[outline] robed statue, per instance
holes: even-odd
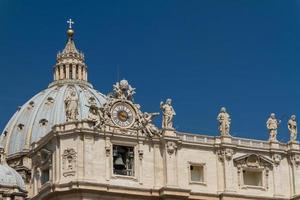
[[[229,136],[230,134],[230,130],[231,120],[230,116],[227,112],[225,107],[222,107],[220,110],[220,112],[217,117],[217,119],[219,123],[219,130],[221,135],[224,136]]]
[[[294,115],[292,115],[288,121],[288,127],[290,134],[290,141],[293,142],[297,140],[297,127],[296,116]]]
[[[74,88],[70,88],[64,101],[65,103],[65,108],[66,120],[67,122],[71,121],[75,121],[78,120],[79,111],[78,107],[78,103],[79,101],[78,96]]]
[[[281,121],[276,119],[275,113],[271,113],[269,118],[268,119],[266,123],[267,127],[268,131],[269,129],[269,134],[270,136],[269,141],[277,141],[277,130]]]

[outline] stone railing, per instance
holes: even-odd
[[[228,137],[229,139],[230,140],[226,140],[228,144],[228,142],[239,147],[246,148],[259,149],[268,150],[272,148],[277,149],[282,151],[286,151],[290,149],[299,149],[300,151],[300,143],[296,142],[290,143],[270,142],[268,141],[251,139],[243,138],[232,137]],[[216,144],[220,144],[222,140],[222,137],[218,136],[209,136],[205,135],[193,134],[181,132],[177,132],[177,133],[179,137],[183,142],[199,144],[208,144],[212,145]]]

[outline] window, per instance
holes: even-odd
[[[243,173],[244,185],[253,186],[263,186],[262,181],[263,174],[262,171],[255,171],[247,170],[243,170]]]
[[[43,171],[42,169],[41,182],[42,185],[48,182],[49,180],[49,169],[44,169]]]
[[[204,164],[190,164],[189,168],[190,172],[190,182],[193,183],[203,183],[205,182],[204,175]]]
[[[134,176],[134,148],[132,147],[115,145],[113,147],[113,172],[115,175]]]

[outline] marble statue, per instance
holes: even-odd
[[[160,107],[162,111],[163,115],[162,124],[162,128],[165,129],[173,129],[173,119],[176,114],[174,110],[172,105],[172,101],[171,99],[167,99],[165,103],[163,102],[160,103]]]
[[[120,81],[113,85],[113,89],[115,96],[115,98],[130,100],[132,100],[133,96],[136,92],[135,93],[135,88],[132,88],[129,84],[127,80],[124,79]]]
[[[219,122],[219,130],[222,136],[229,136],[230,134],[230,130],[231,120],[230,116],[227,112],[225,107],[222,107],[220,110],[220,112],[217,117],[217,119]]]
[[[269,131],[270,137],[269,141],[277,141],[277,130],[279,126],[280,122],[280,120],[277,120],[275,114],[273,113],[271,113],[269,118],[268,119],[266,123],[267,125],[267,127]]]
[[[144,128],[144,130],[143,131],[149,135],[151,137],[153,137],[155,135],[160,135],[160,130],[152,123],[153,119],[154,118],[160,114],[161,113],[149,113],[145,112],[142,116],[141,120],[141,124]]]
[[[68,91],[67,96],[64,101],[65,103],[65,107],[66,121],[76,121],[78,118],[79,113],[78,106],[78,101],[79,101],[78,97],[74,88],[73,88]]]
[[[297,127],[296,116],[294,115],[292,115],[288,121],[288,128],[290,132],[290,141],[296,141],[297,139]]]
[[[89,101],[89,103],[91,105],[86,106],[90,108],[89,109],[88,120],[94,123],[94,128],[97,128],[101,126],[99,125],[102,125],[104,121],[103,112],[103,110],[97,106],[97,104],[94,98],[91,98]]]

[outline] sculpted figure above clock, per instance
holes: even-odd
[[[158,113],[143,113],[139,104],[134,103],[133,98],[134,93],[135,95],[135,88],[131,87],[127,80],[122,80],[113,85],[113,92],[109,95],[106,103],[101,108],[96,106],[96,102],[90,101],[88,106],[89,110],[88,120],[93,123],[95,128],[103,129],[106,125],[124,131],[129,130],[134,132],[138,134],[146,135],[150,137],[157,136],[161,135],[161,131],[152,123],[154,118],[160,114]]]

